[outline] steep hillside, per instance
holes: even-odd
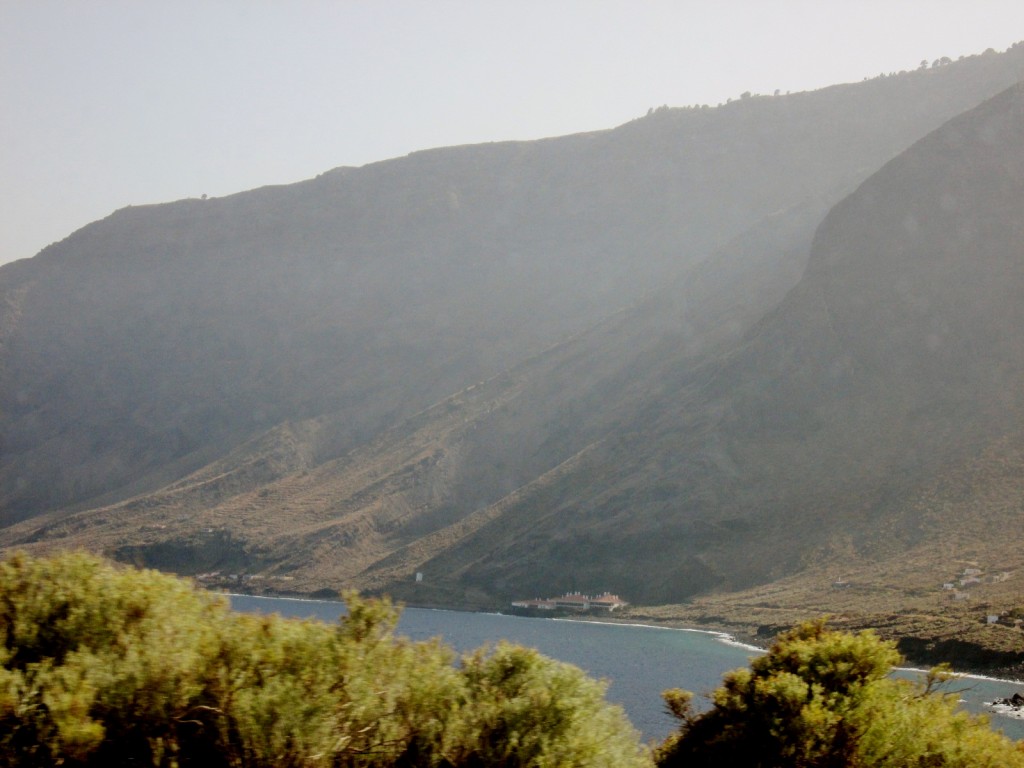
[[[277,430],[178,484],[119,505],[15,525],[3,532],[2,545],[44,550],[77,542],[131,560],[194,573],[228,569],[253,576],[252,589],[311,591],[351,584],[421,602],[494,606],[515,595],[612,588],[651,604],[704,595],[692,608],[647,610],[646,617],[717,617],[724,622],[779,626],[810,611],[837,610],[862,623],[905,614],[923,627],[974,625],[977,601],[942,619],[950,596],[940,587],[969,561],[1008,577],[981,590],[1000,609],[1011,607],[1018,573],[1024,569],[1015,522],[1024,488],[1020,460],[1024,313],[1017,298],[1024,284],[1024,93],[1016,86],[946,124],[885,165],[823,218],[813,205],[769,217],[647,300],[504,373],[438,403],[335,461],[319,462],[302,449],[336,428],[328,416]],[[857,587],[835,592],[836,581]]]
[[[1024,102],[1015,87],[935,132],[889,164],[831,211],[817,231],[806,275],[782,304],[746,335],[738,347],[695,368],[659,371],[663,392],[587,458],[587,467],[544,486],[541,505],[514,505],[472,544],[461,543],[423,566],[496,591],[550,589],[559,574],[585,588],[611,583],[646,600],[669,600],[712,589],[726,590],[774,580],[830,558],[847,564],[900,557],[950,528],[944,510],[973,508],[967,547],[974,551],[1020,536],[1003,522],[986,527],[985,508],[960,503],[985,492],[974,480],[942,484],[941,479],[1000,440],[1017,436],[1021,430],[1024,314],[1019,298],[1024,282]]]
[[[816,233],[809,270],[784,303],[726,353],[711,348],[695,359],[671,332],[650,344],[632,336],[637,354],[627,368],[600,379],[589,400],[585,389],[524,443],[536,449],[560,438],[562,460],[494,504],[404,547],[357,578],[363,585],[396,590],[410,599],[450,599],[479,591],[503,596],[612,585],[641,601],[655,601],[767,582],[812,568],[819,589],[825,569],[891,574],[893,584],[941,583],[958,559],[975,560],[985,551],[1008,572],[1021,567],[1015,529],[1000,510],[1013,505],[1014,454],[984,453],[1019,434],[1024,351],[1014,330],[1023,326],[1020,308],[1024,137],[1020,91],[1015,89],[952,122],[891,163],[830,213]],[[561,379],[548,369],[533,380],[534,392],[580,378],[598,348],[578,358],[559,349]],[[489,445],[515,445],[528,418],[513,409]],[[463,472],[494,454],[473,451],[459,463]],[[427,586],[407,583],[414,570],[434,577]],[[996,485],[977,478],[1007,464]],[[1012,486],[995,501],[986,495],[1009,480]],[[896,566],[915,562],[916,581]],[[523,402],[552,403],[550,393]],[[944,552],[928,566],[924,553]],[[620,331],[640,316],[619,323]]]
[[[646,301],[494,378],[473,385],[385,431],[375,439],[337,459],[319,462],[311,448],[339,429],[343,413],[280,426],[240,446],[225,457],[159,491],[107,507],[70,514],[63,510],[10,527],[2,534],[5,545],[43,549],[79,544],[120,557],[189,574],[228,569],[258,572],[271,588],[309,591],[344,583],[380,588],[405,575],[412,550],[421,559],[468,536],[493,515],[491,504],[506,507],[540,477],[542,483],[567,472],[579,451],[609,435],[647,399],[646,382],[636,380],[636,370],[669,346],[689,359],[729,345],[777,303],[802,273],[813,228],[823,213],[819,205],[775,215]]]
[[[808,553],[803,569],[777,581],[736,592],[705,595],[686,603],[641,608],[631,613],[632,620],[711,626],[763,643],[779,630],[816,616],[831,615],[832,623],[852,629],[870,627],[899,642],[901,650],[919,664],[951,662],[959,669],[983,669],[1019,679],[1024,673],[1024,639],[1014,621],[1024,615],[1021,581],[1024,576],[1024,560],[1019,532],[1024,499],[1024,434],[1019,431],[996,439],[969,460],[947,467],[891,513],[867,530],[852,526],[831,531],[826,544]]]
[[[753,97],[716,109],[661,110],[614,130],[550,140],[434,150],[360,168],[341,168],[306,182],[218,199],[124,209],[23,261],[0,267],[0,520],[4,525],[45,512],[103,506],[174,483],[286,422],[319,424],[303,437],[302,461],[311,467],[343,456],[451,393],[500,373],[591,326],[695,268],[702,260],[776,213],[833,201],[924,133],[1021,77],[1024,46],[1003,54],[980,56],[931,70],[786,97]],[[715,291],[731,284],[705,272],[706,295],[683,335],[698,347],[714,339],[730,309],[750,303],[751,297],[729,294],[721,304]]]

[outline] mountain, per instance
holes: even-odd
[[[157,489],[208,464],[282,422],[338,414],[334,429],[309,449],[318,461],[340,456],[403,419],[475,381],[486,379],[630,306],[772,214],[819,200],[834,201],[922,134],[1020,78],[1023,54],[1018,48],[924,71],[785,97],[750,97],[716,109],[661,110],[613,130],[556,139],[432,150],[360,168],[339,168],[310,181],[216,199],[123,209],[27,259],[0,268],[0,414],[0,507],[4,524],[51,510],[101,505]]]
[[[436,150],[359,169],[340,169],[299,185],[118,212],[30,259],[0,268],[0,384],[4,547],[88,546],[126,560],[188,573],[233,572],[268,590],[309,592],[349,585],[423,602],[495,605],[510,597],[568,589],[614,589],[635,602],[656,603],[749,590],[837,567],[875,571],[955,543],[954,506],[978,547],[1006,545],[1006,525],[986,527],[977,478],[1012,463],[1020,426],[1021,322],[1022,107],[1019,87],[1024,46],[942,67],[791,97],[751,97],[715,110],[663,110],[614,130],[540,142]]]
[[[1003,522],[986,527],[965,516],[947,520],[941,510],[987,491],[972,482],[950,484],[939,494],[933,487],[995,445],[1020,437],[1024,348],[1020,340],[1024,233],[1024,108],[1019,87],[1014,87],[915,144],[832,209],[817,229],[806,273],[786,299],[731,348],[692,367],[637,366],[657,380],[644,387],[643,407],[609,433],[609,439],[579,458],[580,467],[542,488],[541,505],[515,504],[478,536],[483,557],[464,542],[423,566],[499,591],[511,583],[539,587],[552,581],[552,570],[570,571],[583,585],[610,579],[646,601],[670,600],[713,589],[730,590],[773,581],[832,553],[850,560],[899,557],[941,530],[974,529],[962,552],[1019,539]],[[919,502],[929,488],[930,505]]]

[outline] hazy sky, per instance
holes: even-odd
[[[676,0],[278,0],[0,0],[0,263],[33,255],[44,246],[125,205],[164,201],[205,194],[217,196],[268,184],[298,181],[339,165],[359,165],[434,146],[540,137],[613,127],[660,105],[717,104],[744,92],[799,91],[916,67],[920,61],[1004,49],[1024,36],[1023,0]]]

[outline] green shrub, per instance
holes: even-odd
[[[639,762],[635,734],[617,708],[609,707],[604,701],[605,685],[588,677],[576,667],[552,662],[534,650],[503,643],[490,654],[479,652],[464,659],[462,669],[473,704],[466,719],[467,733],[460,745],[464,751],[457,763],[478,766],[497,766],[634,765]]]
[[[437,642],[418,643],[394,636],[398,613],[389,603],[345,595],[349,613],[337,626],[232,613],[223,599],[156,572],[119,569],[85,553],[43,559],[14,555],[0,566],[0,766],[189,766],[245,768],[263,766],[649,766],[649,757],[620,709],[605,703],[603,686],[576,669],[520,647],[501,645],[491,653],[477,652],[458,663],[452,650]]]
[[[676,690],[664,694],[669,710],[681,720],[681,729],[660,747],[655,757],[659,766],[707,766],[821,768],[905,768],[910,766],[993,767],[1024,766],[1024,754],[1019,746],[989,728],[987,720],[957,711],[957,694],[941,692],[949,674],[938,668],[921,684],[887,677],[899,657],[892,644],[881,641],[869,632],[853,635],[828,631],[822,621],[805,624],[780,637],[767,654],[754,660],[749,668],[729,672],[713,695],[713,708],[698,716],[690,707],[691,694]]]

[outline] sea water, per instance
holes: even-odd
[[[694,702],[699,710],[710,706],[705,695],[715,688],[726,671],[747,665],[758,649],[733,642],[725,635],[696,630],[674,629],[641,625],[522,617],[497,614],[404,608],[397,632],[414,640],[438,638],[462,653],[503,640],[533,647],[548,656],[581,667],[592,676],[608,681],[607,698],[623,707],[632,722],[648,740],[662,741],[675,727],[675,721],[665,712],[660,693],[669,688],[684,688],[697,694]],[[984,704],[1024,689],[1023,683],[965,676],[952,682],[949,689],[957,691],[967,709],[976,713],[986,712],[992,724],[1012,738],[1024,739],[1024,721],[994,713]],[[336,602],[231,595],[232,608],[243,612],[270,613],[335,622],[344,611],[344,606]],[[901,670],[901,677],[920,674],[912,670]]]

